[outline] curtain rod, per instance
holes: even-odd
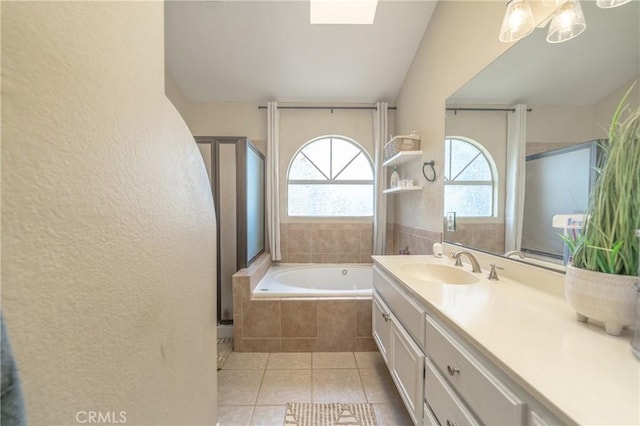
[[[454,113],[457,113],[457,111],[503,111],[514,112],[516,108],[446,108],[447,111],[454,111]],[[526,112],[531,112],[532,110],[531,108],[527,108]]]
[[[375,110],[378,108],[374,106],[278,106],[277,109],[304,109],[302,110],[309,109],[307,110],[316,109],[328,109],[332,111],[335,110]],[[258,109],[267,109],[267,106],[258,106]],[[398,107],[388,107],[388,110],[396,110]]]

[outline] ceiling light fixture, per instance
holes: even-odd
[[[531,9],[529,4],[524,0],[509,0],[507,4],[507,9],[502,24],[499,36],[499,40],[502,42],[512,42],[524,37],[533,31],[535,26]]]
[[[310,0],[310,24],[373,24],[377,7],[378,0]]]
[[[551,22],[546,39],[548,43],[560,43],[574,38],[583,32],[586,28],[585,20],[579,0],[567,0],[555,13]]]
[[[620,6],[630,2],[632,0],[596,0],[596,5],[601,8],[612,8]]]

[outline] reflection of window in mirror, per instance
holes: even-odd
[[[493,159],[486,149],[479,143],[469,138],[456,136],[445,138],[444,194],[444,212],[456,212],[457,217],[491,217],[496,216],[494,198],[496,183],[496,167]]]

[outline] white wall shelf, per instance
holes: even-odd
[[[422,156],[422,150],[418,151],[401,151],[392,157],[387,160],[383,162],[383,167],[387,167],[404,163],[416,158]]]
[[[396,187],[390,188],[383,190],[383,194],[398,193],[414,191],[422,190],[424,188],[421,186],[400,186]]]

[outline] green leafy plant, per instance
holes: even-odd
[[[583,231],[577,236],[562,236],[573,256],[572,260],[574,267],[600,272],[623,275],[636,275],[638,271],[638,254],[639,250],[635,230],[640,228],[640,107],[627,112],[625,105],[634,83],[625,95],[615,111],[610,128],[608,141],[602,144],[603,154],[602,167],[598,170],[587,213],[587,219]]]

